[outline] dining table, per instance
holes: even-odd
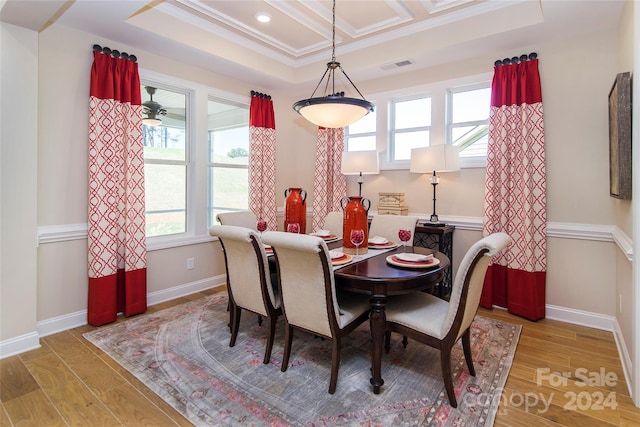
[[[376,255],[362,258],[354,257],[353,262],[334,270],[334,276],[337,290],[369,295],[371,307],[370,317],[371,347],[371,368],[372,376],[370,380],[374,393],[379,394],[384,382],[381,372],[382,368],[382,354],[384,343],[386,324],[386,316],[385,312],[389,297],[396,295],[422,291],[431,291],[444,279],[445,273],[450,264],[450,260],[445,254],[432,249],[409,246],[400,246],[394,249],[383,251]],[[387,258],[404,252],[426,255],[433,255],[438,261],[435,266],[429,267],[418,265],[399,266],[391,264]],[[375,248],[368,251],[377,251]]]

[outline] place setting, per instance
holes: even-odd
[[[440,264],[440,260],[431,254],[427,255],[405,252],[399,253],[387,256],[386,260],[389,264],[400,267],[415,268],[429,268],[434,267]]]
[[[350,255],[336,250],[334,250],[329,251],[329,252],[331,259],[332,266],[339,266],[344,265],[350,263],[353,259],[354,258]]]
[[[399,244],[381,236],[373,236],[368,239],[368,249],[391,249],[395,248],[399,246]]]
[[[320,237],[326,242],[324,243],[329,243],[334,242],[340,240],[340,237],[334,234],[333,234],[328,230],[318,230],[310,234],[310,235]]]

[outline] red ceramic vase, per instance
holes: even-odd
[[[368,252],[368,212],[370,205],[370,201],[359,196],[350,196],[343,199],[341,203],[343,210],[343,252],[349,254],[357,254],[361,255]],[[352,230],[364,230],[364,241],[358,246],[356,252],[356,245],[352,243],[350,238]]]
[[[285,191],[285,210],[284,229],[285,231],[289,230],[289,224],[299,224],[299,233],[306,234],[306,191],[300,188],[290,188]]]

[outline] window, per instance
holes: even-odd
[[[376,149],[376,112],[375,110],[345,129],[345,147],[346,151],[353,151],[372,150]]]
[[[487,73],[437,82],[386,92],[370,94],[370,99],[375,99],[375,117],[371,114],[347,128],[345,135],[347,142],[346,150],[351,151],[375,148],[380,154],[380,170],[404,170],[409,168],[411,149],[440,144],[454,144],[461,147],[461,168],[486,166],[486,151],[488,124],[488,116],[490,108],[490,86],[492,72]]]
[[[390,120],[391,124],[390,129],[390,159],[394,161],[410,159],[411,149],[428,146],[430,145],[431,120],[431,97],[421,97],[421,98],[402,100],[391,100]]]
[[[188,136],[186,127],[187,101],[187,94],[159,87],[157,88],[142,84],[141,89],[143,104],[143,117],[155,117],[162,122],[156,125],[148,125],[142,122],[145,168],[146,235],[152,237],[187,232],[187,187],[188,160],[187,146]],[[149,103],[153,91],[153,103]]]
[[[214,98],[208,100],[208,177],[209,181],[208,204],[208,227],[217,223],[216,217],[218,213],[236,210],[248,210],[248,171],[249,149],[249,110],[248,106],[233,102]]]
[[[487,151],[491,89],[487,86],[469,89],[448,89],[447,94],[448,99],[447,130],[447,143],[460,147],[460,157],[476,157],[481,156],[486,157]]]

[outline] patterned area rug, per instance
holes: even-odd
[[[271,362],[266,365],[262,363],[266,338],[266,321],[259,327],[255,315],[243,313],[236,346],[230,349],[226,293],[211,296],[90,332],[84,336],[142,381],[196,426],[428,426],[492,426],[521,330],[521,326],[477,316],[473,325],[471,338],[476,377],[471,377],[466,367],[461,344],[456,344],[451,358],[458,408],[450,408],[440,371],[439,352],[412,340],[405,350],[401,343],[401,336],[393,334],[390,354],[383,353],[383,376],[385,383],[379,395],[373,394],[369,381],[370,375],[368,352],[370,345],[368,322],[344,339],[337,388],[334,395],[328,394],[331,359],[331,342],[295,330],[290,365],[286,372],[280,372],[284,337],[284,321],[279,319]]]

